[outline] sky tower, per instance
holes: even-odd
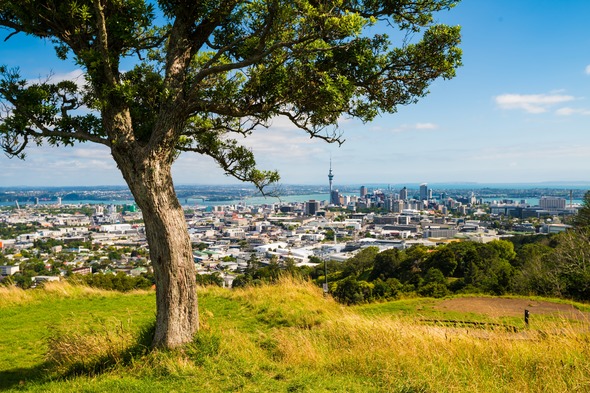
[[[330,159],[330,167],[328,177],[329,181],[330,201],[332,200],[333,182],[333,178],[334,176],[332,171],[331,162],[331,157]]]

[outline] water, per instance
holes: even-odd
[[[306,195],[291,195],[279,197],[251,197],[247,198],[218,201],[213,201],[198,199],[180,199],[181,204],[186,207],[204,207],[224,205],[236,205],[241,204],[252,205],[275,204],[279,203],[304,202],[311,200],[328,201],[328,194],[308,194]],[[134,204],[134,200],[62,200],[62,206],[75,205],[129,205]],[[57,201],[54,200],[50,201],[39,201],[40,206],[52,207],[57,206]],[[0,206],[15,206],[15,201],[10,202],[0,202]],[[35,205],[34,202],[19,202],[20,207]]]

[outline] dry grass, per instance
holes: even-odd
[[[590,391],[590,325],[584,321],[554,320],[517,332],[479,328],[462,328],[425,324],[416,317],[398,317],[394,315],[361,315],[353,308],[344,307],[323,296],[321,290],[309,283],[283,279],[278,285],[228,291],[220,288],[201,289],[201,330],[193,343],[175,351],[137,351],[138,343],[146,341],[126,325],[114,320],[100,326],[76,326],[54,334],[50,341],[48,358],[61,375],[84,374],[117,376],[120,386],[139,383],[141,391],[149,391],[153,380],[162,381],[160,387],[168,390],[227,391],[275,391],[412,392],[549,392]],[[48,294],[59,292],[61,296],[84,296],[84,289],[65,287],[48,288]],[[79,389],[95,389],[77,379]],[[65,380],[57,389],[67,390],[69,381]]]
[[[499,331],[458,329],[441,326],[424,326],[415,321],[383,317],[363,317],[347,313],[343,318],[329,321],[314,330],[286,329],[276,333],[275,337],[281,360],[289,364],[311,370],[340,374],[354,374],[362,378],[370,378],[385,390],[395,390],[401,383],[419,390],[438,392],[498,392],[502,391],[523,392],[568,392],[590,387],[590,341],[587,334],[581,332],[579,324],[568,328],[554,326],[544,331],[530,331],[523,333],[512,333]]]
[[[120,296],[118,292],[89,287],[84,285],[75,285],[65,281],[58,282],[45,282],[41,288],[24,290],[15,286],[4,287],[0,286],[0,299],[3,299],[0,303],[0,308],[16,306],[22,304],[29,304],[33,302],[37,302],[49,299],[66,298],[85,298],[97,296],[101,296],[105,297],[112,296]],[[145,292],[146,291],[137,290],[129,293]]]

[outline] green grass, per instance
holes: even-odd
[[[535,327],[515,333],[485,329],[469,329],[425,323],[424,319],[458,319],[474,321],[490,321],[485,315],[439,311],[434,308],[439,299],[410,299],[346,308],[323,296],[320,289],[308,283],[284,281],[278,285],[231,291],[219,288],[199,290],[201,329],[194,342],[181,349],[170,351],[148,351],[145,345],[154,317],[154,293],[148,291],[123,294],[61,284],[34,291],[0,290],[0,390],[47,392],[151,392],[155,391],[240,392],[548,392],[583,391],[590,386],[590,337],[587,323],[546,319],[542,329]]]

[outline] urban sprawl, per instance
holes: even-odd
[[[330,187],[325,200],[309,200],[305,202],[281,202],[251,205],[245,202],[229,205],[185,207],[185,214],[188,231],[194,247],[194,260],[199,276],[214,274],[223,286],[231,287],[234,279],[246,269],[253,257],[261,267],[274,261],[283,266],[287,260],[298,266],[314,266],[324,261],[345,261],[364,248],[374,246],[382,251],[393,248],[405,249],[418,244],[430,247],[455,241],[471,241],[485,243],[516,234],[558,233],[566,230],[568,220],[581,207],[570,198],[539,195],[537,205],[530,205],[524,200],[505,200],[485,201],[473,192],[461,197],[436,192],[423,183],[418,189],[374,190],[361,186],[355,195],[341,193],[332,186],[333,175],[330,168],[329,177]],[[58,199],[56,203],[48,204],[33,203],[22,206],[16,203],[0,208],[0,279],[19,277],[24,287],[34,287],[43,281],[57,281],[66,276],[111,273],[137,277],[152,274],[141,211],[132,204],[67,204]],[[26,278],[21,274],[24,266],[28,267]],[[27,265],[32,259],[37,262],[33,268]]]

